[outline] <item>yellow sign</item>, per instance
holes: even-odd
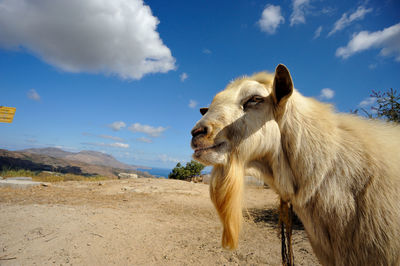
[[[12,107],[8,107],[0,106],[0,122],[8,123],[12,123],[16,110],[16,108]]]

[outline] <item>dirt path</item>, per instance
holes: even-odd
[[[275,208],[277,202],[276,195],[268,189],[247,189],[246,194],[246,204],[250,217],[246,217],[241,236],[239,249],[234,252],[223,250],[220,245],[221,231],[220,223],[208,196],[208,186],[203,184],[195,184],[182,181],[159,179],[133,179],[133,180],[93,182],[68,182],[53,184],[48,187],[37,187],[25,189],[0,188],[0,265],[184,265],[281,265],[280,242],[277,236]],[[297,265],[318,265],[304,231],[300,229],[294,232],[295,261]]]

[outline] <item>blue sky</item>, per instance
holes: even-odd
[[[0,105],[17,107],[13,124],[0,123],[0,148],[15,150],[34,147],[59,147],[69,151],[94,150],[105,152],[128,164],[168,168],[191,159],[190,130],[200,117],[199,108],[207,106],[217,92],[223,89],[227,83],[239,76],[265,70],[273,71],[277,64],[284,63],[290,70],[296,87],[301,93],[334,104],[338,111],[344,112],[361,107],[369,108],[373,101],[369,96],[372,90],[399,89],[400,80],[400,1],[337,1],[307,0],[265,1],[165,1],[116,0],[112,1],[48,0],[0,0]]]

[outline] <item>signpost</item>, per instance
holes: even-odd
[[[16,110],[16,108],[14,107],[8,107],[0,106],[0,122],[7,123],[12,123]]]

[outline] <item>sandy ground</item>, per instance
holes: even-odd
[[[71,182],[55,183],[47,187],[40,186],[26,189],[0,188],[0,265],[185,265],[281,265],[280,246],[276,225],[277,221],[275,210],[278,202],[275,193],[268,189],[248,188],[245,193],[247,210],[238,250],[233,252],[222,249],[220,245],[221,233],[221,226],[216,213],[209,199],[208,185],[191,183],[182,181],[159,179],[135,179],[95,182]],[[301,227],[296,227],[293,238],[296,265],[319,265],[313,253],[305,232]]]

